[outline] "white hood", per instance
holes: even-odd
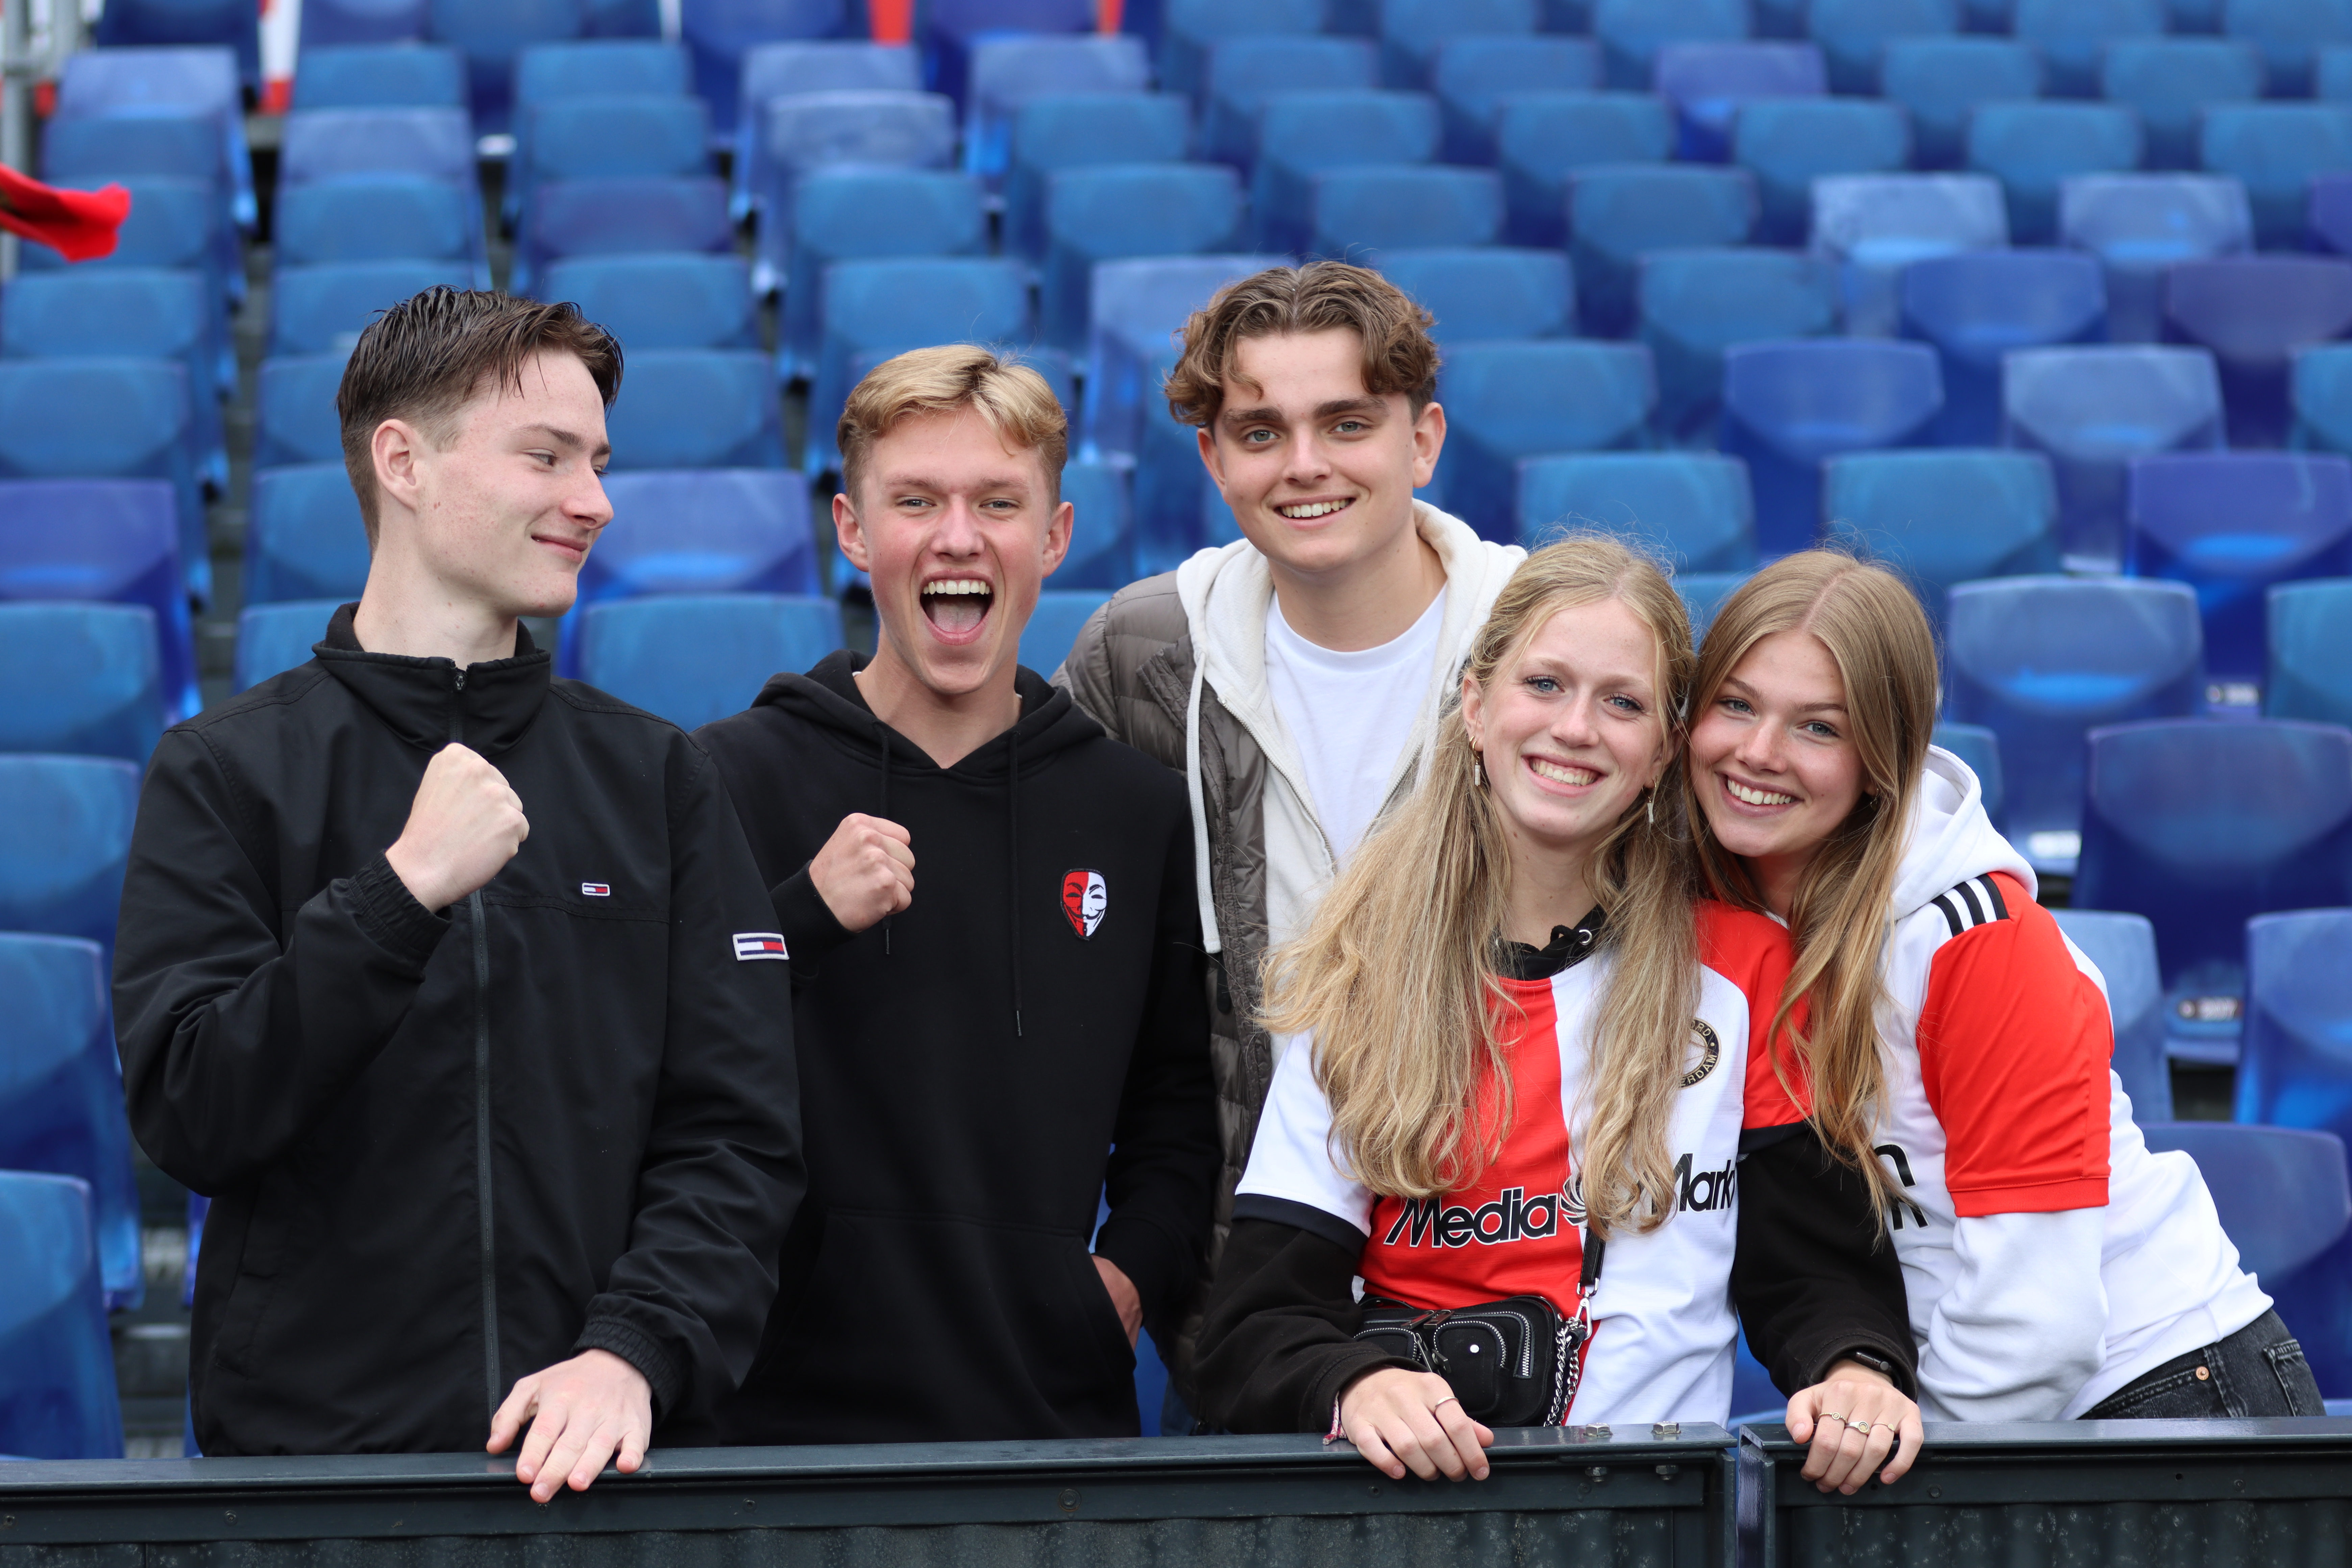
[[[1899,923],[1937,897],[1967,879],[1998,870],[2019,879],[2030,896],[2039,897],[2036,875],[2023,856],[1992,826],[1984,809],[1980,782],[1964,762],[1948,751],[1929,747],[1921,784],[1915,797],[1891,910],[1893,921]]]

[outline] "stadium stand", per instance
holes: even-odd
[[[1037,604],[1019,639],[1019,664],[1047,676],[1058,668],[1087,619],[1110,597],[1108,591],[1049,587],[1039,593]]]
[[[1006,250],[1042,266],[1047,250],[1046,200],[1052,176],[1063,170],[1099,164],[1160,164],[1184,162],[1191,143],[1191,110],[1185,100],[1172,95],[1135,92],[1043,94],[1025,99],[1013,117],[1004,191],[1003,235]]]
[[[1673,248],[1738,246],[1754,231],[1759,209],[1755,182],[1745,169],[1702,166],[1612,164],[1572,170],[1568,176],[1567,207],[1570,258],[1577,280],[1580,315],[1585,331],[1597,336],[1621,336],[1634,326],[1636,269],[1643,253]]]
[[[2225,1122],[2156,1122],[2152,1117],[2142,1125],[2149,1149],[2185,1151],[2197,1162],[2224,1227],[2240,1252],[2242,1266],[2264,1282],[2290,1278],[2328,1249],[2352,1222],[2352,1184],[2347,1184],[2345,1144],[2336,1133],[2276,1126],[2234,1125]]]
[[[1034,97],[1071,92],[1139,93],[1150,85],[1150,65],[1143,40],[1130,36],[1045,37],[1014,35],[981,37],[972,45],[963,133],[962,167],[995,188],[1008,170],[1013,123],[1022,106]]]
[[[0,1443],[10,1455],[38,1458],[120,1458],[123,1452],[123,1433],[89,1184],[75,1177],[0,1170],[0,1272],[12,1281],[11,1310],[0,1325]]]
[[[1737,40],[1748,36],[1749,19],[1744,0],[1594,0],[1590,10],[1590,29],[1602,49],[1605,82],[1613,89],[1639,90],[1650,87],[1654,58],[1662,47],[1675,43]]]
[[[2161,279],[2166,268],[2179,262],[2236,254],[2252,248],[2252,212],[2243,184],[2233,178],[2195,174],[2082,175],[2061,182],[2058,204],[2059,244],[2097,256],[2105,273],[2108,338],[2115,342],[2155,342],[2162,337]]]
[[[313,647],[324,638],[329,622],[344,599],[331,598],[247,605],[238,617],[233,689],[239,692],[311,659]]]
[[[1719,417],[1724,350],[1734,343],[1824,335],[1838,327],[1838,273],[1834,265],[1820,258],[1759,247],[1647,251],[1639,258],[1636,285],[1639,338],[1652,349],[1659,382],[1658,426],[1664,437],[1676,443],[1711,438]]]
[[[1244,205],[1238,175],[1224,165],[1174,163],[1097,164],[1057,171],[1047,181],[1045,218],[1046,245],[1040,289],[1042,340],[1069,353],[1079,353],[1087,346],[1093,268],[1103,262],[1135,258],[1229,252],[1238,241]],[[1499,218],[1499,195],[1493,199],[1488,233]],[[1316,196],[1318,213],[1324,194],[1318,180]],[[1465,170],[1462,178],[1479,177]]]
[[[1934,428],[1937,445],[1990,446],[2000,438],[2001,421],[2001,370],[2003,356],[2012,350],[2100,341],[2105,334],[2105,296],[2101,269],[2090,257],[2061,251],[1995,250],[1927,258],[1906,268],[1898,289],[1901,333],[1934,345],[1941,365],[1945,400]]]
[[[2145,163],[2150,169],[2182,170],[2197,167],[2199,115],[2209,106],[2257,101],[2263,97],[2263,67],[2260,52],[2248,43],[2233,39],[2173,37],[2162,38],[2129,38],[2108,44],[2100,66],[2100,96],[2110,103],[2126,106],[2137,113],[2145,137]]]
[[[1570,179],[1579,171],[1604,165],[1660,163],[1675,144],[1673,113],[1663,101],[1648,94],[1544,91],[1506,96],[1496,103],[1495,123],[1496,158],[1504,178],[1509,237],[1517,246],[1558,247],[1564,241]],[[1744,240],[1751,217],[1737,237]]]
[[[2055,482],[2046,458],[2026,452],[1948,448],[1937,450],[1858,452],[1831,458],[1822,465],[1822,539],[1888,564],[1912,584],[1933,624],[1942,630],[1949,590],[1960,583],[2056,573],[2060,565]]]
[[[2008,245],[2005,201],[1998,181],[1972,174],[1828,175],[1813,183],[1809,248],[1840,261],[1843,269],[1844,314],[1848,331],[1865,336],[1893,336],[1897,331],[1899,278],[1904,266],[1930,257]]]
[[[2052,910],[2063,934],[2099,970],[2107,999],[2115,1035],[2113,1068],[2133,1106],[2135,1120],[2144,1123],[2169,1121],[2174,1113],[2163,1009],[2163,995],[2154,928],[2144,915],[2071,908]]]
[[[0,604],[0,653],[14,661],[17,683],[9,702],[0,706],[0,752],[116,757],[143,764],[166,726],[166,700],[162,682],[160,642],[154,611],[142,605],[23,600]]]
[[[99,755],[0,754],[0,931],[33,932],[85,939],[111,949],[142,769],[131,761]]]
[[[1565,257],[1555,251],[1501,247],[1391,249],[1380,255],[1380,271],[1433,314],[1432,334],[1441,344],[1494,339],[1537,339],[1573,335],[1575,311],[1572,281]]]
[[[1828,91],[1828,71],[1821,49],[1809,43],[1741,42],[1671,44],[1659,50],[1653,69],[1653,89],[1674,108],[1677,127],[1676,154],[1683,159],[1720,162],[1730,155],[1732,124],[1742,105],[1757,100],[1796,97],[1819,98]]]
[[[291,106],[297,110],[385,108],[466,108],[468,102],[463,58],[445,47],[389,40],[303,48]],[[305,23],[310,23],[319,0],[305,0]]]
[[[1757,563],[1755,524],[1746,468],[1738,459],[1705,453],[1596,453],[1530,458],[1517,465],[1517,538],[1531,549],[1563,532],[1592,528],[1618,535],[1657,553],[1678,574],[1749,573]]]
[[[303,69],[314,53],[324,53],[326,47],[412,43],[423,37],[427,20],[425,0],[304,0],[301,32]],[[300,79],[298,74],[296,91],[300,94]]]
[[[1871,96],[1878,91],[1880,61],[1886,47],[1897,40],[1949,36],[1959,30],[1959,8],[1954,0],[1813,0],[1804,8],[1804,28],[1826,56],[1832,88],[1841,94]]]
[[[539,289],[545,298],[576,303],[585,315],[611,331],[627,351],[653,349],[757,349],[760,345],[759,326],[748,261],[739,256],[657,253],[645,255],[575,258],[549,266]]]
[[[1969,121],[1979,105],[2030,100],[2040,96],[2042,79],[2041,58],[2032,47],[2004,37],[1904,37],[1885,42],[1878,64],[1878,91],[1908,112],[1913,134],[1915,166],[1924,170],[1958,168],[1964,161]]]
[[[1691,616],[1695,638],[1704,638],[1707,626],[1722,605],[1752,574],[1745,572],[1715,574],[1677,574],[1672,581]]]
[[[1300,251],[1312,245],[1313,176],[1339,167],[1428,163],[1439,150],[1440,128],[1436,100],[1427,94],[1367,89],[1332,92],[1282,91],[1267,95],[1258,114],[1258,142],[1252,161],[1251,209],[1258,247]]]
[[[1156,61],[1159,82],[1164,90],[1186,95],[1199,103],[1209,92],[1209,54],[1217,44],[1249,36],[1313,36],[1323,26],[1325,7],[1322,0],[1167,0],[1161,10]]]
[[[80,357],[29,362],[0,359],[0,479],[162,479],[173,484],[181,541],[181,560],[193,595],[202,604],[211,599],[212,572],[190,425],[191,395],[185,364],[167,360]]]
[[[2164,0],[2013,0],[2009,30],[2021,41],[2033,45],[2042,54],[2047,74],[2046,88],[2053,97],[2088,98],[2097,94],[2099,64],[2105,48],[2115,42],[2141,37],[2161,37],[2168,29]]]
[[[0,480],[0,600],[60,600],[142,605],[152,613],[159,640],[159,672],[169,716],[173,721],[191,716],[202,707],[176,501],[170,484],[153,479]]]
[[[517,239],[509,287],[515,293],[535,293],[538,270],[563,258],[686,252],[723,253],[734,250],[735,228],[728,215],[726,187],[718,178],[616,177],[542,183],[534,189]],[[751,271],[756,287],[761,275],[756,259]]]
[[[822,331],[825,269],[836,262],[898,257],[944,257],[979,254],[986,249],[988,225],[982,188],[971,175],[944,170],[827,168],[800,181],[792,193],[791,224],[795,237],[779,326],[779,371],[788,380],[814,375]]]
[[[1065,466],[1060,496],[1073,507],[1072,541],[1066,557],[1051,580],[1057,588],[1114,591],[1141,575],[1136,569],[1131,491],[1133,463],[1129,458],[1115,457],[1094,459],[1076,459]]]
[[[690,730],[748,707],[770,676],[780,670],[806,670],[843,643],[839,607],[829,598],[762,594],[662,595],[615,600],[588,605],[578,614],[578,668],[591,685]]]
[[[1373,166],[1332,169],[1314,175],[1309,195],[1309,237],[1303,254],[1378,267],[1380,257],[1392,250],[1475,247],[1491,244],[1499,237],[1504,214],[1500,177],[1493,171],[1438,165]],[[1222,244],[1198,247],[1219,250]]]
[[[247,605],[310,599],[357,600],[364,584],[371,556],[358,502],[341,461],[292,465],[263,470],[253,480],[246,543],[243,591]]]
[[[1880,174],[1906,170],[1911,159],[1907,121],[1899,107],[1878,100],[1821,98],[1759,99],[1742,105],[1733,119],[1730,158],[1756,176],[1760,204],[1759,235],[1768,243],[1790,246],[1806,243],[1811,222],[1813,181],[1824,175]]]
[[[2003,185],[2011,244],[2049,244],[2055,237],[2059,190],[2064,180],[2086,174],[2134,172],[2144,160],[2144,139],[2137,114],[2128,107],[2111,104],[2042,101],[1981,104],[1970,116],[1965,138],[1965,167],[1997,177]]]
[[[783,468],[786,464],[772,367],[767,356],[750,350],[651,350],[627,354],[623,395],[613,405],[607,423],[616,468]]]
[[[715,132],[730,134],[745,109],[758,100],[742,90],[753,52],[775,43],[835,39],[863,40],[870,31],[865,0],[679,0],[680,35],[691,55],[696,92],[709,105]]]
[[[788,215],[793,210],[793,187],[803,176],[832,163],[942,170],[952,163],[956,142],[954,106],[945,96],[929,93],[873,89],[793,95],[770,99],[759,105],[765,121],[757,128],[751,177],[752,205],[762,213],[753,280],[764,294],[782,286],[789,265],[792,234]]]
[[[731,210],[739,219],[751,214],[755,199],[753,174],[761,141],[756,130],[762,122],[762,106],[768,100],[824,91],[852,90],[920,91],[920,61],[911,47],[853,38],[756,44],[742,54],[740,77],[740,113],[711,100],[714,137],[726,135],[733,150]]]
[[[272,280],[268,353],[272,357],[347,352],[375,312],[436,284],[467,289],[473,281],[472,267],[460,262],[397,260],[327,264],[280,270]]]
[[[1915,444],[1925,435],[1944,402],[1936,353],[1923,344],[1849,338],[1732,344],[1724,352],[1722,449],[1747,461],[1754,490],[1759,547],[1768,558],[1811,546],[1821,512],[1821,466],[1823,460],[1844,453]]]
[[[2163,293],[2168,335],[2211,349],[2219,367],[2231,446],[2275,447],[2284,439],[2289,421],[2288,367],[2294,352],[2339,336],[2352,324],[2352,259],[2265,255],[2183,262],[2168,270]]]
[[[255,436],[253,460],[257,469],[292,463],[340,462],[342,456],[335,398],[348,357],[347,352],[275,357],[261,362],[254,403]]]
[[[2220,104],[2202,113],[2198,160],[2204,171],[2237,177],[2247,188],[2257,244],[2265,248],[2295,248],[2302,245],[2305,227],[2308,182],[2317,174],[2352,170],[2352,108],[2330,103]]]
[[[1458,36],[1437,47],[1428,70],[1427,87],[1438,96],[1444,120],[1444,157],[1452,163],[1493,164],[1496,160],[1496,124],[1505,101],[1537,93],[1592,91],[1601,84],[1600,53],[1589,39],[1542,36]]]
[[[516,60],[514,81],[514,146],[502,195],[502,216],[509,227],[520,216],[527,186],[541,166],[536,110],[561,102],[648,98],[687,100],[689,64],[682,47],[652,40],[593,39],[528,47]],[[626,111],[619,111],[608,133],[611,142],[657,147],[669,142],[669,126],[632,124]],[[698,165],[686,169],[595,169],[592,173],[699,173]],[[578,136],[578,125],[559,123],[559,133]],[[578,177],[578,171],[550,177]],[[707,132],[707,110],[700,118]]]
[[[138,41],[145,47],[89,50],[68,59],[58,85],[55,116],[58,123],[89,118],[137,120],[186,115],[206,121],[213,129],[217,172],[231,197],[236,223],[250,228],[257,216],[250,156],[243,121],[240,89],[253,86],[253,62],[197,32],[195,36],[171,37],[166,28]],[[160,21],[167,5],[148,5],[150,21]],[[139,0],[130,0],[119,12],[141,9]]]
[[[607,476],[604,488],[614,515],[580,574],[581,605],[649,595],[746,593],[813,596],[822,592],[816,544],[810,520],[809,488],[803,476],[787,469],[708,468],[692,470],[622,472]]]
[[[1033,334],[1029,289],[1020,264],[1003,258],[895,259],[838,263],[825,272],[820,350],[809,402],[808,469],[827,472],[836,462],[833,431],[852,384],[852,362],[858,354],[883,355],[934,342],[965,341],[1015,346],[1029,343]],[[677,467],[677,463],[653,463],[648,467]]]
[[[2270,717],[2352,725],[2352,578],[2283,584],[2270,589],[2266,597],[2266,662],[2263,688],[2263,711]]]
[[[1448,508],[1488,539],[1512,542],[1517,536],[1517,464],[1521,459],[1552,453],[1643,446],[1656,399],[1656,380],[1649,350],[1641,344],[1569,341],[1468,343],[1452,349],[1440,374],[1440,399],[1449,415],[1448,437],[1440,474]]]
[[[486,135],[509,133],[515,67],[519,58],[530,46],[580,38],[587,34],[587,0],[427,0],[427,32],[433,39],[456,48],[466,59],[472,116],[477,130]]]
[[[1367,40],[1276,34],[1223,39],[1211,47],[1203,79],[1204,104],[1201,144],[1202,155],[1247,169],[1256,153],[1260,113],[1268,96],[1283,92],[1370,89],[1378,83],[1375,47]]]

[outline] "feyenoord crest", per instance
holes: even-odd
[[[1692,1087],[1705,1079],[1713,1071],[1720,1058],[1720,1041],[1716,1032],[1706,1021],[1693,1019],[1693,1043],[1699,1050],[1699,1060],[1682,1076],[1681,1086],[1685,1088]]]
[[[1107,885],[1101,874],[1092,869],[1077,868],[1067,871],[1063,879],[1061,898],[1063,910],[1074,932],[1082,940],[1090,940],[1103,921],[1107,909]]]

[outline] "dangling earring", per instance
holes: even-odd
[[[1654,828],[1655,823],[1654,798],[1654,788],[1653,788],[1645,805],[1645,809],[1649,825]]]
[[[1488,787],[1488,781],[1483,766],[1483,752],[1474,752],[1474,777],[1477,788],[1484,790]]]

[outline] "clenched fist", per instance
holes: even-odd
[[[896,823],[859,813],[846,816],[810,864],[811,880],[835,919],[849,932],[864,931],[887,916],[909,907],[912,900],[914,858],[908,830]]]
[[[452,742],[432,757],[417,791],[404,832],[386,852],[386,859],[420,905],[436,911],[457,902],[489,882],[517,852],[530,831],[520,800],[498,769],[463,744]]]

